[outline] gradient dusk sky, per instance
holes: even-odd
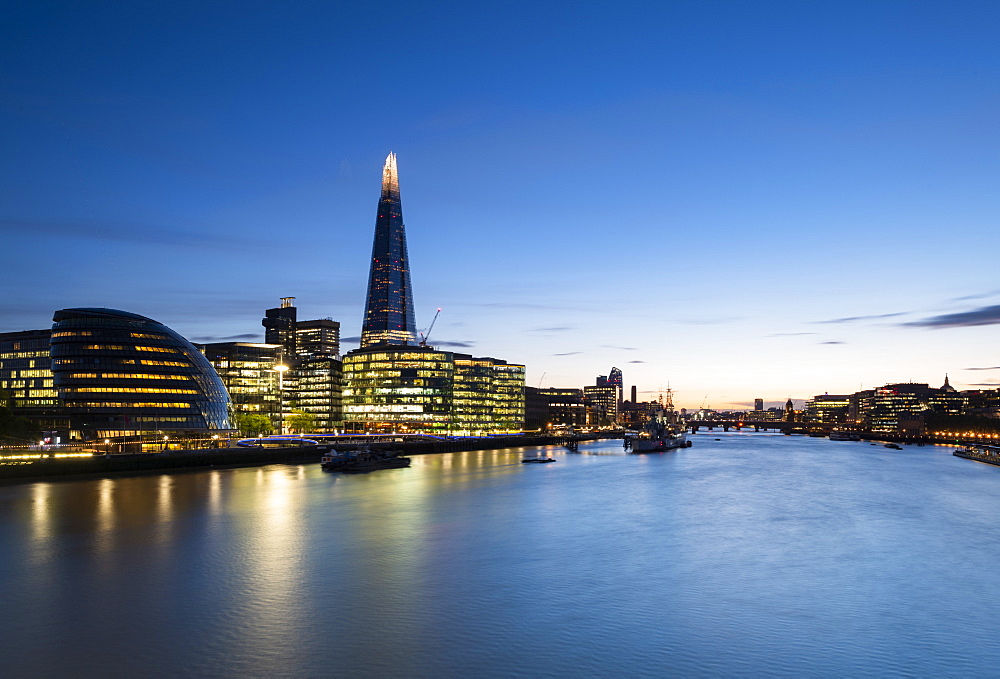
[[[296,296],[300,318],[334,317],[348,339],[359,336],[382,163],[389,150],[397,153],[419,329],[443,308],[430,343],[527,364],[529,385],[580,387],[617,365],[646,397],[671,384],[681,406],[737,407],[760,397],[772,402],[853,391],[895,381],[942,383],[946,371],[959,389],[1000,382],[1000,282],[995,261],[1000,233],[1000,3],[955,1],[413,2],[33,2],[6,3],[0,74],[2,297],[0,332],[49,327],[53,310],[74,306],[118,308],[155,318],[195,341],[230,338],[263,341],[262,312],[284,296]]]

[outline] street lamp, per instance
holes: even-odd
[[[284,435],[283,414],[283,375],[289,368],[289,366],[280,363],[274,366],[273,370],[278,373],[279,383],[279,434]]]

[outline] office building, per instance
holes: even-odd
[[[824,394],[815,396],[812,400],[806,401],[804,420],[808,422],[825,423],[847,423],[850,406],[850,395],[836,395]]]
[[[343,367],[345,385],[343,395],[344,428],[347,433],[426,433],[447,434],[451,429],[454,360],[451,353],[417,345],[406,347],[382,345],[354,350],[344,356]]]
[[[897,383],[885,385],[874,390],[871,407],[866,416],[867,427],[873,431],[884,432],[896,432],[899,427],[901,417],[919,413],[929,409],[932,390],[927,383]]]
[[[438,350],[416,341],[412,299],[395,155],[390,153],[383,168],[382,191],[378,209],[365,314],[360,348],[343,357],[343,414],[345,431],[352,433],[423,433],[476,435],[520,431],[525,423],[524,367],[494,358],[481,358]]]
[[[342,361],[332,356],[317,356],[309,358],[300,358],[290,372],[294,379],[294,387],[287,395],[287,409],[293,412],[297,410],[315,416],[315,423],[312,433],[332,433],[341,429],[343,425],[342,400],[343,382]]]
[[[338,358],[340,354],[340,323],[329,318],[312,320],[296,321],[296,355],[299,359],[322,357],[329,357]]]
[[[239,420],[239,415],[258,414],[266,416],[271,423],[273,431],[279,431],[284,417],[288,412],[288,400],[294,387],[293,380],[285,380],[289,372],[275,369],[282,365],[285,347],[279,344],[241,342],[223,342],[198,345],[228,391],[234,412]]]
[[[411,433],[459,435],[482,435],[519,432],[523,429],[525,416],[524,367],[493,358],[479,358],[466,354],[455,354],[420,345],[405,347],[384,345],[348,352],[343,363],[345,384],[343,414],[345,432],[350,433]]]
[[[382,188],[377,215],[364,320],[361,337],[361,348],[382,344],[412,344],[416,342],[415,322],[404,224],[402,216],[397,167],[395,154],[390,153],[383,166]]]
[[[583,391],[588,405],[587,424],[593,426],[612,426],[618,424],[619,412],[618,407],[621,391],[619,386],[608,383],[607,378],[598,377],[598,385],[585,386]]]
[[[279,307],[266,310],[262,324],[265,329],[265,344],[280,345],[283,351],[283,358],[290,359],[296,355],[297,323],[297,309],[294,305],[295,297],[283,297]]]
[[[83,440],[118,437],[141,437],[161,433],[180,436],[229,430],[229,399],[223,383],[203,354],[184,338],[165,326],[144,316],[116,310],[95,308],[80,308],[55,311],[50,346],[51,370],[62,408],[70,420],[69,438]]]
[[[49,349],[51,329],[0,333],[0,390],[7,395],[9,407],[16,416],[26,417],[36,424],[40,430],[51,433],[45,437],[53,440],[59,436],[63,441],[68,437],[69,419],[62,410],[51,369],[51,361]]]
[[[607,380],[607,384],[613,386],[617,387],[617,394],[616,413],[621,410],[621,406],[623,401],[623,375],[621,370],[616,367],[612,367]]]

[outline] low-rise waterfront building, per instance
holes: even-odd
[[[621,393],[620,386],[605,382],[604,384],[585,386],[583,390],[588,406],[587,424],[593,426],[612,426],[617,424],[619,419],[618,405]],[[598,377],[598,382],[602,381]]]
[[[815,396],[812,400],[807,401],[805,405],[804,421],[827,424],[832,423],[843,423],[847,422],[850,405],[850,395],[839,395],[823,394]]]
[[[70,420],[69,439],[141,438],[154,434],[185,436],[230,430],[229,399],[224,385],[203,354],[184,338],[158,322],[140,315],[117,310],[97,308],[74,308],[55,312],[50,344],[51,368],[61,407]]]
[[[292,398],[294,390],[294,380],[289,372],[275,369],[288,364],[283,362],[285,347],[280,344],[241,342],[218,342],[198,345],[221,379],[231,399],[232,409],[238,420],[244,414],[259,414],[268,418],[274,431],[279,431],[282,422],[289,409],[286,400]]]
[[[343,361],[345,386],[343,397],[344,426],[347,433],[413,433],[463,435],[477,435],[518,432],[524,427],[524,367],[494,358],[476,358],[471,355],[440,351],[428,346],[379,344],[348,352]]]
[[[51,329],[0,333],[0,391],[6,392],[8,406],[16,416],[25,417],[34,422],[51,442],[68,438],[69,420],[61,406],[51,369],[50,347]]]
[[[347,433],[414,433],[447,434],[450,428],[454,367],[454,360],[451,353],[416,345],[395,345],[379,344],[348,352],[343,359],[344,390],[343,395],[344,428]]]
[[[291,372],[294,377],[294,388],[288,396],[288,407],[292,410],[299,410],[315,417],[314,433],[332,433],[341,429],[343,425],[342,395],[343,387],[343,373],[342,362],[337,358],[326,356],[299,359]]]

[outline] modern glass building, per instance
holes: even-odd
[[[289,406],[292,411],[299,410],[314,415],[316,419],[314,433],[332,432],[341,428],[343,423],[342,402],[343,378],[343,368],[341,360],[330,356],[320,356],[313,358],[299,359],[292,371],[295,382],[295,389],[291,396]]]
[[[595,426],[610,426],[618,423],[619,414],[618,407],[620,396],[620,388],[616,385],[608,384],[605,379],[603,384],[599,384],[602,380],[598,378],[598,385],[584,386],[584,395],[589,402],[588,411],[588,424]]]
[[[420,346],[383,346],[349,352],[344,358],[344,429],[349,433],[412,433],[462,435],[481,435],[521,432],[525,418],[524,367],[493,358],[475,358],[467,354],[455,354]]]
[[[51,329],[0,333],[0,390],[9,395],[9,406],[16,415],[26,417],[36,423],[41,430],[54,433],[53,437],[67,435],[70,422],[62,410],[51,369],[49,350]]]
[[[343,359],[344,382],[344,428],[347,433],[430,433],[445,434],[450,431],[454,365],[453,354],[419,346],[390,346],[382,345],[351,351]]]
[[[899,426],[899,422],[902,417],[920,413],[930,409],[930,399],[933,390],[925,383],[898,383],[885,385],[876,389],[870,410],[867,414],[867,424],[872,431],[891,432],[896,432]]]
[[[152,319],[122,311],[98,308],[61,309],[54,314],[50,348],[52,375],[61,403],[71,422],[70,438],[84,440],[150,435],[222,432],[230,429],[228,413],[229,398],[220,378],[201,352],[177,333]]]
[[[340,323],[329,318],[321,319],[298,321],[296,325],[296,353],[299,359],[307,358],[326,357],[339,358],[340,352]]]
[[[493,361],[493,381],[490,392],[493,398],[493,414],[484,433],[516,433],[523,430],[525,418],[525,365],[511,364],[498,359],[479,359]]]
[[[847,423],[850,404],[850,395],[836,395],[825,394],[817,395],[811,400],[807,401],[805,405],[805,421],[821,423]]]
[[[360,349],[345,354],[343,361],[343,404],[344,430],[349,433],[414,433],[472,435],[522,430],[524,421],[524,366],[511,365],[503,361],[435,350],[422,341],[417,345],[405,234],[402,218],[395,154],[389,153],[384,166]]]
[[[286,400],[294,388],[294,380],[283,378],[275,368],[279,365],[286,365],[283,361],[284,346],[277,344],[239,342],[223,342],[197,345],[221,379],[230,396],[233,412],[237,414],[262,414],[270,420],[274,431],[278,431],[282,421],[282,405],[287,406]]]
[[[361,338],[361,348],[382,344],[412,344],[416,342],[416,333],[405,232],[402,215],[395,153],[390,153],[384,163],[381,196],[379,201],[373,246],[365,314]]]
[[[509,364],[505,361],[488,357],[476,358],[466,354],[454,354],[453,399],[452,404],[451,433],[458,435],[481,435],[519,432],[523,430],[525,419],[525,369],[523,365]]]
[[[297,318],[297,309],[294,305],[295,297],[282,297],[280,307],[265,310],[265,316],[262,320],[262,324],[265,329],[265,343],[282,345],[285,357],[294,357],[297,352],[296,344],[297,336],[296,330]]]

